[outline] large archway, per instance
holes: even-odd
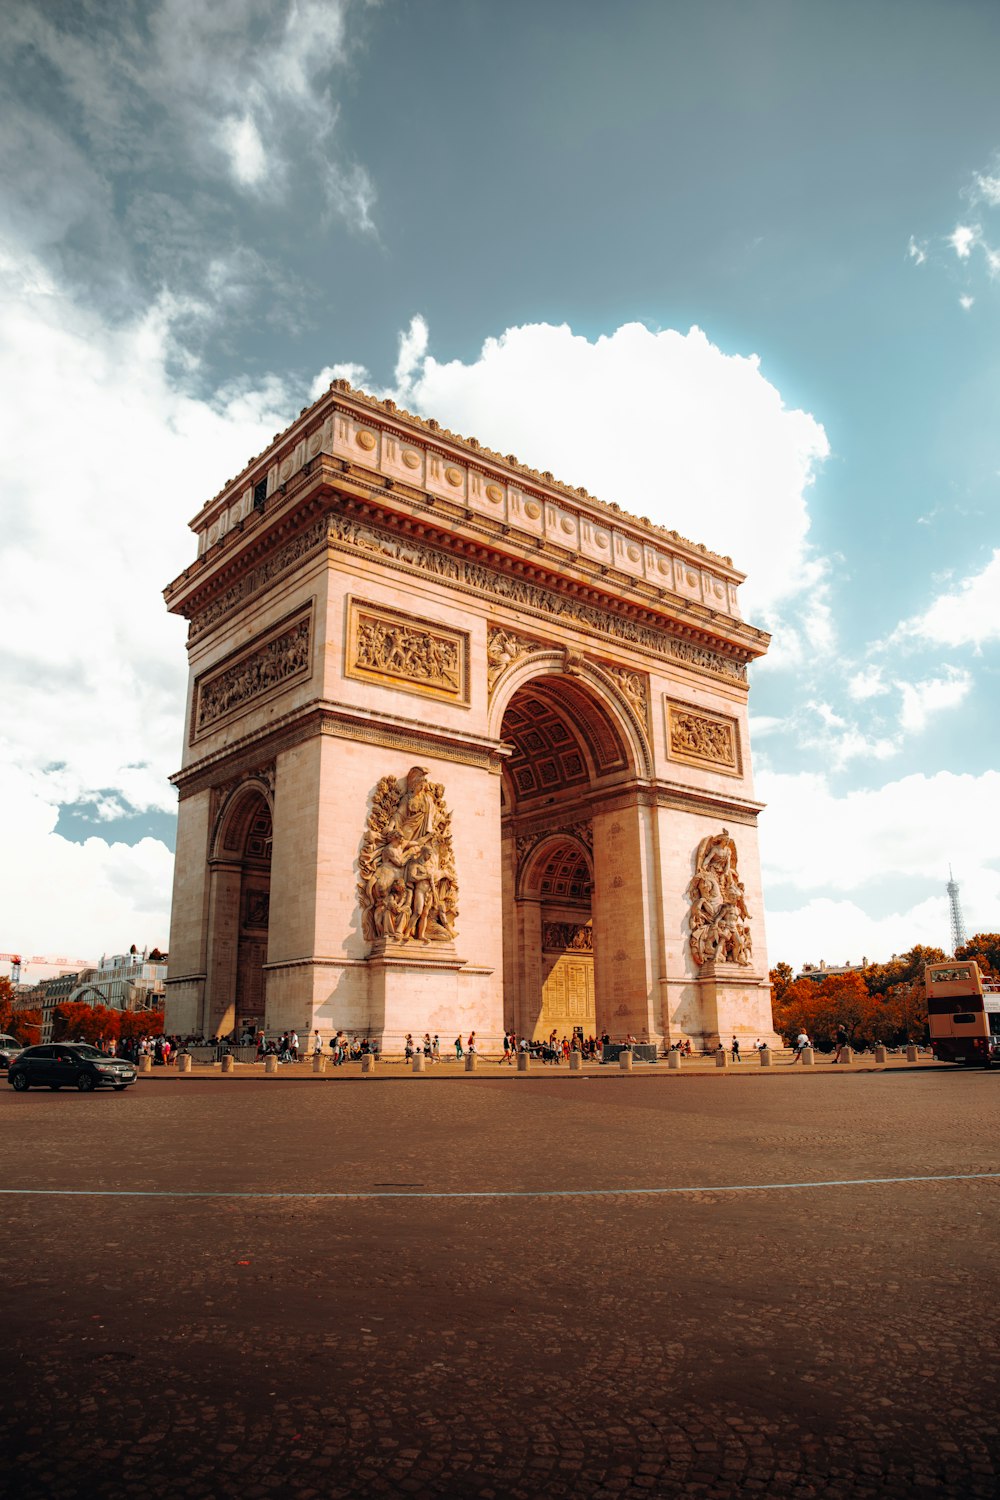
[[[578,1028],[584,1036],[641,1031],[649,1010],[645,889],[637,784],[648,770],[642,727],[597,669],[581,668],[570,674],[538,661],[533,672],[521,670],[496,711],[500,714],[499,735],[510,751],[503,770],[504,930],[505,1024],[527,1038],[568,1037]]]
[[[209,942],[204,1033],[217,1036],[261,1028],[265,1023],[265,971],[268,941],[273,824],[272,809],[264,787],[248,782],[233,795],[220,814],[211,860]]]

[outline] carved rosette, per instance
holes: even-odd
[[[444,800],[444,787],[428,780],[425,768],[414,766],[402,781],[392,775],[383,776],[376,786],[359,857],[358,899],[361,907],[363,936],[370,943],[437,944],[454,942],[458,892],[451,833],[451,817]]]
[[[696,852],[695,871],[687,892],[690,903],[689,921],[691,954],[696,964],[700,966],[708,962],[727,962],[748,966],[751,961],[752,947],[749,920],[744,888],[738,876],[736,846],[725,827],[720,834],[707,837],[701,841]]]

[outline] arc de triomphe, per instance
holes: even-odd
[[[219,1034],[244,1026],[367,1033],[392,1050],[406,1031],[452,1037],[475,1030],[486,1046],[511,1027],[521,1035],[631,1033],[641,1040],[773,1039],[747,726],[747,664],[766,650],[768,637],[740,619],[733,564],[667,531],[338,382],[196,515],[198,557],[164,592],[170,610],[189,619],[190,684],[182,761],[166,1022],[169,1032]]]

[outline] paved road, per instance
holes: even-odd
[[[996,1136],[1000,1076],[939,1071],[764,1076],[745,1074],[479,1078],[466,1081],[144,1079],[124,1096],[0,1092],[3,1186],[56,1192],[4,1197],[0,1258],[3,1316],[0,1435],[10,1496],[435,1496],[467,1497],[610,1496],[995,1496],[1000,1450],[997,1260],[1000,1190],[1000,1167]],[[820,1187],[759,1186],[938,1175],[951,1180]]]

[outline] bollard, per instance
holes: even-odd
[[[265,1059],[265,1074],[277,1074],[279,1065],[279,1061],[277,1055],[273,1054],[268,1054]]]
[[[670,1050],[667,1055],[668,1069],[679,1070],[682,1064],[682,1054],[677,1050]]]
[[[140,1058],[139,1063],[138,1071],[142,1073],[150,1073],[152,1070],[152,1058],[147,1053]]]
[[[232,1055],[227,1053],[222,1058],[221,1070],[223,1074],[233,1073],[235,1068],[235,1060]]]
[[[730,1063],[730,1059],[725,1050],[718,1050],[715,1055],[715,1063],[717,1068],[727,1068]]]
[[[312,1061],[312,1070],[314,1074],[325,1074],[327,1058],[321,1053],[314,1053]]]
[[[530,1055],[525,1051],[519,1051],[517,1055],[517,1071],[526,1073],[530,1071]]]
[[[841,1055],[840,1059],[841,1063],[849,1065],[853,1064],[853,1049],[846,1045],[841,1051]]]
[[[769,1067],[772,1066],[772,1056],[769,1048],[765,1047],[758,1049],[759,1062],[761,1066]]]
[[[886,1064],[888,1059],[886,1046],[880,1044],[876,1046],[874,1050],[875,1062],[878,1064]]]
[[[361,1068],[362,1074],[374,1074],[375,1070],[376,1059],[375,1055],[371,1053],[361,1055]]]
[[[422,1052],[418,1052],[414,1054],[412,1061],[412,1070],[413,1074],[426,1072],[426,1060]]]
[[[630,1050],[626,1049],[619,1054],[619,1066],[622,1072],[629,1072],[633,1071],[633,1055]]]
[[[802,1055],[802,1062],[803,1066],[813,1066],[815,1063],[815,1053],[812,1047],[803,1048]]]
[[[192,1061],[191,1056],[185,1053],[180,1056],[177,1064],[179,1072],[184,1073],[190,1073],[192,1070]]]
[[[918,1050],[916,1046],[911,1044],[906,1047],[906,1058],[908,1063],[915,1063],[918,1059]]]
[[[478,1058],[477,1054],[470,1052],[465,1056],[465,1071],[468,1073],[477,1071],[478,1067]]]
[[[582,1055],[578,1052],[571,1050],[569,1062],[570,1071],[581,1071],[583,1063]]]

